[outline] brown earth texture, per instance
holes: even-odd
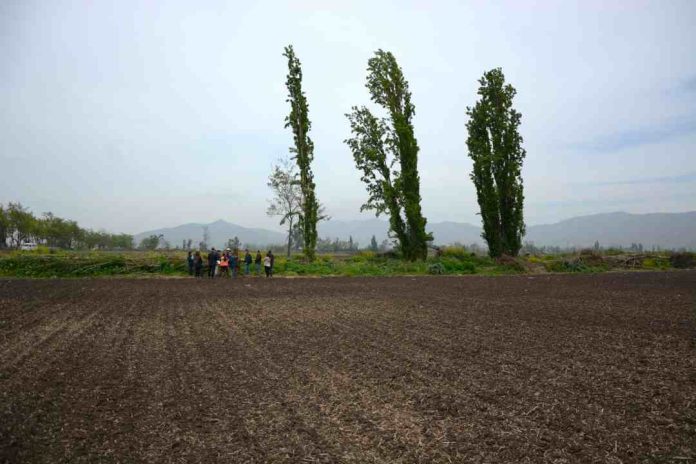
[[[491,463],[629,463],[696,462],[696,271],[490,277],[431,277],[203,280],[173,279],[0,280],[0,462],[45,463],[71,462],[234,463],[388,463],[486,462]]]

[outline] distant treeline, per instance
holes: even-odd
[[[21,248],[22,244],[33,243],[50,247],[65,249],[93,249],[116,250],[129,250],[134,248],[133,236],[128,234],[113,234],[101,231],[81,228],[76,221],[60,218],[49,212],[45,213],[40,217],[36,217],[32,212],[18,203],[11,202],[5,206],[0,203],[0,248]]]

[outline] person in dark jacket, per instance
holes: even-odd
[[[217,264],[218,256],[217,252],[216,251],[213,247],[207,256],[209,269],[208,267],[208,277],[210,278],[214,278],[215,276],[215,269]]]
[[[252,257],[248,249],[246,249],[245,252],[244,262],[245,266],[245,275],[249,275],[250,270],[250,266],[252,262]]]
[[[238,258],[236,252],[230,252],[229,255],[229,259],[230,259],[229,263],[232,274],[232,278],[237,278]]]
[[[268,254],[270,257],[270,261],[271,265],[270,274],[272,278],[272,276],[274,271],[275,257],[273,253],[269,250]]]
[[[259,249],[258,251],[257,249],[257,253],[254,261],[256,270],[256,275],[259,276],[261,271],[262,256]]]
[[[192,251],[188,251],[187,259],[189,276],[193,276],[194,274],[194,257]]]
[[[202,257],[200,253],[200,251],[196,251],[193,260],[194,267],[195,273],[195,277],[198,278],[202,277],[203,258]]]

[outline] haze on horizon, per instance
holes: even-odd
[[[270,193],[265,182],[275,159],[288,153],[293,138],[283,122],[287,112],[283,47],[292,43],[302,64],[315,148],[314,168],[318,197],[331,217],[344,220],[374,217],[359,210],[367,195],[344,140],[350,135],[345,115],[352,106],[370,103],[364,82],[367,61],[378,47],[393,52],[409,81],[415,105],[423,211],[429,222],[450,221],[480,224],[466,147],[466,107],[475,104],[478,81],[484,71],[500,66],[518,93],[514,105],[522,114],[521,131],[527,153],[524,168],[526,223],[535,224],[553,222],[577,215],[616,211],[636,213],[696,211],[696,27],[696,1],[466,2],[336,2],[332,1],[260,2],[32,1],[10,0],[0,3],[0,168],[0,204],[18,200],[38,214],[47,211],[78,221],[82,226],[131,233],[190,222],[206,223],[221,218],[241,225],[279,230],[276,219],[264,215]]]

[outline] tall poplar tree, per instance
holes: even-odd
[[[354,107],[348,117],[354,137],[346,140],[353,154],[356,165],[363,173],[362,179],[368,190],[368,200],[360,210],[375,210],[376,215],[387,212],[390,217],[390,230],[397,238],[404,257],[410,260],[427,258],[427,243],[433,237],[425,231],[426,221],[422,214],[417,163],[419,149],[412,122],[415,110],[407,82],[393,54],[379,49],[368,62],[368,73],[366,86],[370,92],[371,100],[384,108],[388,113],[388,118],[378,119],[365,107]]]
[[[317,238],[317,232],[316,228],[319,214],[319,206],[315,193],[315,186],[313,174],[311,167],[314,145],[308,134],[311,128],[311,124],[308,118],[308,105],[306,97],[302,89],[302,75],[301,64],[295,55],[293,48],[290,44],[285,48],[284,55],[288,61],[288,73],[286,83],[288,94],[287,102],[291,104],[291,110],[285,121],[285,127],[291,127],[294,137],[294,147],[290,149],[298,165],[300,177],[300,185],[303,199],[302,204],[302,212],[299,218],[303,235],[304,244],[303,251],[306,258],[310,261],[314,261]]]
[[[516,256],[522,245],[521,241],[525,231],[523,216],[523,184],[521,174],[522,163],[526,153],[522,146],[523,140],[518,131],[521,120],[521,114],[511,107],[516,91],[510,84],[505,85],[505,78],[500,67],[485,73],[479,81],[480,85],[478,92],[480,98],[473,108],[467,107],[467,114],[470,118],[467,124],[468,134],[467,144],[470,157],[473,161],[473,170],[471,178],[475,185],[483,223],[482,237],[487,241],[490,256],[497,257],[503,254]]]

